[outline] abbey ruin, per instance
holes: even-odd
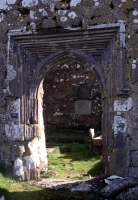
[[[0,107],[0,163],[13,167],[14,173],[14,177],[20,180],[27,180],[39,177],[39,170],[47,165],[47,159],[45,137],[45,129],[52,126],[64,127],[68,128],[78,126],[97,129],[102,132],[103,142],[103,147],[102,156],[105,172],[108,176],[114,174],[121,176],[138,177],[138,0],[24,0],[0,0]]]

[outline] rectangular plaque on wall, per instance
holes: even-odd
[[[18,113],[11,113],[11,118],[16,119],[18,118]]]
[[[86,85],[82,86],[84,85],[78,85],[80,86],[75,86],[75,89],[74,98],[82,99],[86,99],[91,98],[91,92],[92,86],[90,85]]]
[[[91,101],[87,101],[79,100],[80,101],[75,101],[75,114],[84,115],[91,115],[91,110],[92,102]]]

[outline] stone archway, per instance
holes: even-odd
[[[85,54],[81,52],[71,51],[72,52],[66,51],[65,52],[61,52],[50,56],[44,60],[39,69],[34,75],[32,83],[32,86],[34,93],[32,92],[31,96],[36,94],[37,88],[41,81],[44,80],[44,79],[46,75],[51,69],[56,67],[58,65],[62,65],[62,64],[72,60],[76,60],[75,61],[80,63],[84,66],[88,68],[89,68],[90,71],[94,73],[97,78],[99,85],[101,94],[105,94],[106,93],[104,89],[105,87],[105,78],[101,70],[96,61],[92,56],[90,57]],[[38,108],[33,109],[36,110],[38,110]]]
[[[82,52],[72,50],[70,51],[62,51],[51,55],[47,58],[42,61],[43,62],[39,64],[39,68],[35,73],[32,79],[33,80],[31,84],[32,85],[31,87],[37,88],[37,87],[44,78],[46,74],[51,68],[55,66],[59,63],[65,62],[65,61],[69,59],[73,59],[77,60],[83,64],[83,65],[88,66],[92,71],[93,69],[98,79],[100,84],[101,90],[105,90],[105,78],[104,74],[99,66],[97,62],[94,58],[93,56],[89,56],[86,54]],[[38,90],[36,89],[35,89],[36,91]]]
[[[27,168],[21,164],[24,162],[21,156],[30,156],[32,148],[36,145],[41,156],[42,150],[39,145],[43,146],[43,151],[45,151],[44,137],[41,137],[39,114],[38,110],[39,100],[38,96],[39,92],[39,87],[47,72],[58,64],[65,62],[70,59],[74,59],[93,70],[96,75],[99,82],[102,95],[102,125],[103,141],[104,145],[103,150],[103,157],[106,174],[111,174],[117,171],[117,175],[128,174],[128,165],[120,171],[120,167],[112,164],[118,158],[117,156],[122,155],[122,149],[117,150],[117,155],[114,150],[115,134],[117,124],[113,126],[113,122],[117,123],[115,116],[114,103],[117,95],[121,96],[121,98],[125,98],[128,94],[122,89],[125,85],[125,79],[123,75],[125,69],[124,67],[123,58],[125,53],[124,44],[124,25],[120,23],[110,25],[92,27],[88,30],[77,30],[73,33],[78,40],[74,40],[71,35],[72,31],[66,32],[63,31],[61,34],[66,37],[65,42],[60,39],[61,35],[57,32],[57,40],[52,45],[48,39],[48,34],[45,35],[36,33],[31,35],[30,33],[26,34],[21,33],[22,35],[16,33],[11,35],[9,43],[10,48],[8,60],[8,74],[7,78],[8,92],[7,96],[9,108],[6,114],[10,115],[10,121],[5,126],[6,135],[12,142],[12,150],[17,149],[16,153],[11,160],[15,161],[15,174],[21,178]],[[36,158],[40,164],[40,168],[47,164],[46,153],[45,153],[43,158]],[[31,179],[36,177],[34,169],[38,168],[37,161],[33,161],[34,166]],[[35,48],[43,45],[43,41],[48,45],[39,50],[40,49]],[[128,159],[128,147],[123,152]],[[55,35],[53,32],[52,37],[55,41]],[[62,43],[62,48],[59,50],[58,48]],[[87,41],[87,45],[83,48],[82,43],[84,46]],[[33,156],[26,158],[26,164],[29,158]],[[74,51],[73,46],[75,41],[75,49]],[[95,45],[102,45],[98,46],[95,49]],[[40,40],[35,41],[38,37]],[[103,37],[101,43],[101,35]],[[33,38],[31,42],[29,38]],[[26,177],[31,175],[26,174]],[[96,41],[93,39],[97,37]],[[123,132],[126,132],[126,128]]]
[[[35,82],[36,86],[38,84],[37,81],[39,81],[43,80],[48,73],[49,75],[49,71],[50,71],[58,65],[58,67],[72,61],[72,62],[74,61],[80,63],[80,65],[82,65],[94,74],[96,75],[93,75],[97,78],[96,80],[98,79],[99,86],[100,84],[100,93],[102,93],[104,86],[103,82],[104,78],[100,69],[100,68],[97,63],[93,57],[89,57],[83,53],[79,52],[77,52],[73,51],[69,52],[65,51],[67,52],[62,52],[55,54],[54,55],[49,57],[49,59],[44,60],[42,65],[40,68],[41,71],[36,72],[36,77],[33,78],[33,80],[35,80],[36,84]],[[87,103],[89,103],[92,101],[90,100],[88,99],[93,97],[88,96],[90,97],[87,97],[87,100],[89,100]],[[95,84],[93,83],[89,81],[89,84]],[[97,77],[97,73],[98,74],[98,78]],[[73,110],[73,114],[75,114],[74,112]],[[74,102],[77,103],[77,102],[78,101]],[[83,71],[82,74],[83,76]],[[38,80],[37,79],[38,76]],[[39,78],[40,76],[40,80]],[[86,102],[85,100],[84,102]],[[33,83],[34,85],[34,82]],[[86,98],[85,99],[86,101]],[[92,113],[92,110],[91,111]],[[83,116],[84,118],[84,115]],[[92,118],[91,119],[92,121]]]
[[[18,177],[18,179],[23,180],[27,180],[39,177],[38,173],[39,169],[47,165],[47,161],[46,154],[45,144],[44,127],[42,113],[42,98],[43,94],[42,83],[44,78],[49,70],[54,67],[59,63],[62,63],[68,60],[72,59],[78,61],[89,68],[91,69],[89,70],[95,71],[98,75],[98,79],[100,83],[101,91],[104,87],[104,81],[103,83],[104,78],[100,69],[100,68],[94,59],[94,58],[88,56],[83,53],[77,52],[72,52],[62,52],[55,54],[51,56],[47,59],[43,61],[40,68],[34,75],[32,80],[33,80],[29,87],[28,105],[28,112],[26,117],[28,117],[27,123],[24,128],[24,137],[26,137],[26,141],[24,145],[18,147],[20,152],[20,156],[15,160],[14,165],[14,171],[15,177]],[[21,108],[22,112],[24,109],[24,104]],[[30,134],[32,134],[31,136],[30,138]]]

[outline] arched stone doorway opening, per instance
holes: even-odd
[[[102,128],[104,148],[103,149],[103,157],[106,174],[114,174],[117,168],[117,175],[128,174],[128,165],[120,171],[120,167],[115,162],[122,153],[122,149],[118,149],[115,145],[117,141],[115,135],[120,129],[116,129],[118,121],[115,119],[123,119],[123,116],[116,117],[115,114],[119,115],[114,108],[114,101],[119,97],[124,98],[128,95],[124,89],[125,83],[125,77],[123,76],[125,69],[123,59],[125,54],[124,41],[124,24],[118,23],[109,25],[91,27],[86,30],[64,31],[60,33],[56,33],[57,39],[55,37],[55,32],[49,34],[49,32],[45,34],[37,33],[32,34],[28,33],[9,33],[9,45],[10,49],[8,59],[8,70],[7,74],[8,85],[7,89],[8,93],[7,98],[10,109],[6,112],[12,117],[5,125],[5,131],[8,138],[12,140],[12,149],[16,144],[18,148],[22,145],[26,153],[29,143],[35,138],[39,139],[40,143],[43,141],[43,150],[45,147],[44,140],[42,140],[41,134],[38,108],[39,102],[38,93],[40,84],[44,79],[49,71],[58,65],[65,63],[68,60],[74,60],[86,67],[90,68],[95,74],[99,83],[102,101]],[[128,158],[128,152],[126,147],[123,155]],[[61,34],[65,38],[65,42],[61,40]],[[53,39],[53,43],[49,42],[49,37]],[[18,154],[12,159],[15,160],[20,155]],[[18,120],[14,120],[13,116],[18,118]],[[122,133],[126,132],[125,128]],[[71,36],[73,32],[74,38]],[[127,121],[123,120],[124,124]],[[125,138],[121,140],[124,142]]]
[[[45,132],[55,129],[60,130],[84,131],[85,129],[88,133],[89,128],[94,128],[98,135],[101,131],[101,118],[102,114],[101,95],[101,89],[99,85],[99,82],[94,72],[86,63],[82,65],[81,62],[72,58],[68,58],[59,63],[58,65],[53,67],[49,72],[47,72],[46,76],[43,82],[43,88],[44,92],[43,101],[43,114],[44,120]]]
[[[56,85],[54,88],[58,89],[59,93],[55,93],[56,97],[53,97],[57,100],[51,104],[47,103],[50,108],[47,108],[45,113],[49,118],[49,111],[54,118],[58,116],[60,118],[63,114],[62,122],[55,123],[56,127],[67,128],[74,127],[78,125],[87,128],[97,128],[97,130],[102,132],[101,128],[101,115],[102,113],[101,96],[104,85],[105,84],[101,81],[105,79],[104,78],[101,73],[100,68],[94,58],[88,56],[83,53],[73,51],[69,52],[68,51],[64,52],[61,52],[49,57],[49,60],[44,60],[42,65],[40,68],[43,73],[39,71],[35,74],[38,76],[34,78],[35,82],[33,85],[36,85],[36,89],[39,81],[47,84],[51,82],[49,80],[53,78],[50,74],[54,72],[55,82],[53,83],[57,84],[57,82],[63,82],[63,73],[57,73],[57,70],[61,72],[64,67],[69,69],[71,72],[71,77],[77,77],[76,71],[73,72],[76,74],[72,74],[71,67],[75,70],[79,68],[78,73],[81,73],[81,82],[75,81],[72,84],[70,88],[67,88],[65,82],[62,84],[62,90],[64,86],[63,94],[68,95],[67,91],[64,93],[66,87],[67,90],[74,89],[71,93],[71,101],[73,101],[70,106],[71,106],[68,110],[66,114],[62,112],[58,106],[57,99],[59,100],[58,95],[60,95],[60,84]],[[75,103],[78,102],[80,103],[80,100],[83,100],[83,103],[92,103],[92,107],[86,113],[78,115],[75,112]],[[80,97],[76,97],[76,88],[74,88],[75,83],[80,83],[79,87],[81,86],[89,88],[89,97],[82,92],[83,97],[79,93]],[[44,92],[46,92],[46,97],[48,100],[48,103],[52,96],[49,91],[53,89],[53,84],[51,89],[49,85],[46,91],[43,85]],[[72,120],[72,124],[69,118],[69,115],[77,116]],[[65,100],[63,96],[59,96],[61,100],[67,103],[67,97]],[[99,102],[99,110],[95,111],[96,107],[93,106],[98,106],[98,100]],[[54,103],[57,110],[50,111],[54,107]],[[69,78],[64,77],[66,81],[70,81]],[[74,124],[75,120],[78,120],[78,124]],[[93,121],[97,121],[95,127]],[[58,74],[59,74],[60,79],[57,78]],[[64,105],[62,101],[62,110]],[[91,79],[86,82],[89,77]],[[91,116],[92,111],[94,114]],[[98,74],[98,77],[94,74]],[[84,77],[86,78],[82,79],[83,75]],[[37,113],[40,113],[39,109]],[[69,75],[67,70],[67,74]],[[55,75],[56,70],[56,77]],[[87,79],[86,77],[87,73]],[[44,119],[45,122],[45,116]],[[53,118],[52,121],[53,124]],[[60,119],[55,119],[58,120]],[[68,124],[67,122],[68,119]]]
[[[43,67],[41,65],[41,70],[43,69],[43,75],[39,76],[41,77],[40,82],[43,76],[44,88],[46,85],[47,89],[43,88],[45,91],[45,100],[49,108],[43,111],[44,115],[50,116],[46,113],[52,112],[50,117],[62,116],[64,114],[64,118],[69,118],[69,115],[78,115],[83,115],[83,119],[87,115],[91,115],[93,112],[93,117],[89,119],[88,126],[84,119],[81,124],[89,128],[94,125],[93,120],[94,116],[99,115],[101,118],[101,96],[103,88],[103,84],[104,76],[100,77],[102,73],[101,74],[100,68],[94,58],[87,56],[82,53],[73,51],[71,52],[63,52],[56,55],[53,55],[52,62],[51,66],[47,65],[44,60]],[[88,111],[86,108],[81,112],[85,113],[79,113],[79,110],[75,111],[75,106],[74,102],[80,103],[80,99],[85,101],[82,103],[93,103],[92,107],[88,108]],[[66,105],[63,105],[63,102],[59,102],[63,109],[68,110],[66,114],[60,111],[58,107],[58,100],[61,99],[65,102],[66,100],[68,104],[71,100],[70,107],[66,109]],[[66,120],[63,122],[61,122],[61,126],[70,127],[75,122],[67,121]],[[50,92],[55,89],[54,94],[55,95],[53,98]],[[97,112],[94,110],[98,105],[98,99],[99,101],[99,111],[97,108]],[[60,121],[57,125],[57,127],[60,126]],[[98,77],[94,74],[98,73]],[[73,80],[78,77],[78,80]],[[71,77],[73,81],[71,84]],[[71,98],[67,100],[68,96]],[[43,106],[45,108],[45,101]],[[100,119],[98,125],[100,125]],[[54,58],[56,60],[53,62]],[[38,71],[37,75],[40,73]],[[70,126],[65,126],[68,124]],[[60,89],[62,90],[60,93]],[[69,110],[71,111],[69,114]],[[50,63],[49,61],[46,62]],[[62,69],[65,68],[66,70]],[[44,72],[45,68],[45,74]],[[55,103],[54,101],[55,98]],[[55,105],[55,110],[54,108]],[[54,111],[49,111],[52,110]]]
[[[15,160],[14,165],[14,172],[15,176],[19,178],[21,180],[28,180],[33,178],[37,178],[38,174],[37,169],[43,167],[47,165],[46,151],[45,147],[44,126],[42,112],[42,101],[43,91],[42,84],[44,79],[46,75],[50,70],[56,66],[64,63],[68,61],[69,60],[73,60],[77,61],[88,68],[93,72],[99,75],[98,76],[97,78],[99,82],[101,90],[102,91],[104,87],[104,81],[103,83],[104,77],[100,69],[100,68],[94,58],[88,56],[83,53],[72,51],[71,52],[67,51],[66,52],[62,52],[55,54],[51,56],[47,59],[43,61],[40,68],[36,72],[33,77],[32,82],[30,85],[29,90],[29,96],[27,96],[28,102],[28,108],[26,111],[27,117],[26,121],[27,123],[24,128],[24,136],[26,140],[25,144],[21,147],[20,152],[21,151],[22,155]],[[22,164],[18,170],[18,165],[19,163],[23,163]],[[28,167],[29,165],[30,167],[29,171],[25,171]],[[24,111],[24,105],[22,105],[22,111]]]

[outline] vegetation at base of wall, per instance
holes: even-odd
[[[89,145],[90,136],[89,134],[89,130],[73,130],[67,129],[69,130],[64,129],[58,130],[48,130],[44,131],[46,132],[46,143],[47,147],[54,146],[61,146],[65,145],[67,146],[75,142],[76,143],[86,144]],[[96,137],[102,134],[100,133],[102,132],[95,131],[95,135]]]
[[[58,130],[56,129],[57,130],[52,129],[54,130],[49,129],[44,132],[46,132],[46,136],[62,137],[69,138],[80,138],[80,137],[84,139],[88,138],[88,136],[89,130],[79,131],[81,130],[74,130],[76,129],[72,130],[73,129],[69,130],[71,129],[66,130],[68,129],[63,129],[63,128]]]
[[[54,128],[56,129],[52,128],[54,129],[48,128],[46,128],[45,133],[46,131],[46,136],[48,135],[53,136],[51,135],[55,136],[70,137],[75,137],[73,138],[80,137],[81,137],[85,139],[86,138],[88,138],[89,134],[89,128],[82,129],[84,128],[80,127],[80,129],[76,128],[77,129],[73,128],[67,128],[69,129],[63,128]],[[101,133],[102,132],[94,129],[96,137],[97,136],[101,134]]]
[[[46,189],[42,189],[37,187],[31,186],[27,183],[18,183],[13,180],[11,179],[13,178],[2,177],[4,176],[0,175],[0,197],[4,195],[5,199],[6,200],[66,200],[99,200],[99,193],[93,194],[89,193],[87,194],[82,192],[78,192],[72,193],[65,190],[58,190],[60,191]]]
[[[50,150],[48,153],[49,168],[47,173],[41,175],[41,178],[54,178],[70,180],[81,180],[87,178],[82,175],[90,175],[94,177],[93,181],[99,182],[101,181],[95,178],[102,173],[102,162],[99,155],[94,155],[90,152],[89,148],[89,144],[86,142],[82,144],[74,142],[68,145],[64,144],[58,146],[58,144],[54,147],[52,153]],[[100,196],[99,191],[95,193],[76,192],[74,193],[68,191],[64,189],[57,190],[44,189],[30,185],[26,182],[23,183],[17,182],[12,178],[12,169],[0,166],[0,196],[4,195],[6,200],[18,200],[16,199],[23,200],[66,200],[99,200]]]
[[[61,151],[59,147],[55,147],[54,151],[49,153],[48,152],[49,164],[49,171],[47,174],[43,174],[42,177],[49,178],[51,177],[63,179],[75,179],[80,180],[84,178],[79,174],[87,173],[96,176],[102,171],[102,166],[100,158],[100,156],[94,155],[90,152],[88,148],[86,148],[86,144],[76,144],[74,143],[69,151],[64,147]],[[10,169],[0,166],[0,196],[3,195],[5,196],[5,200],[18,200],[16,199],[25,200],[65,200],[63,199],[70,200],[98,200],[99,198],[99,192],[92,194],[93,193],[78,192],[72,193],[64,189],[59,190],[57,191],[55,190],[43,189],[29,185],[28,183],[23,183],[17,182],[13,179],[12,178],[12,173]]]

